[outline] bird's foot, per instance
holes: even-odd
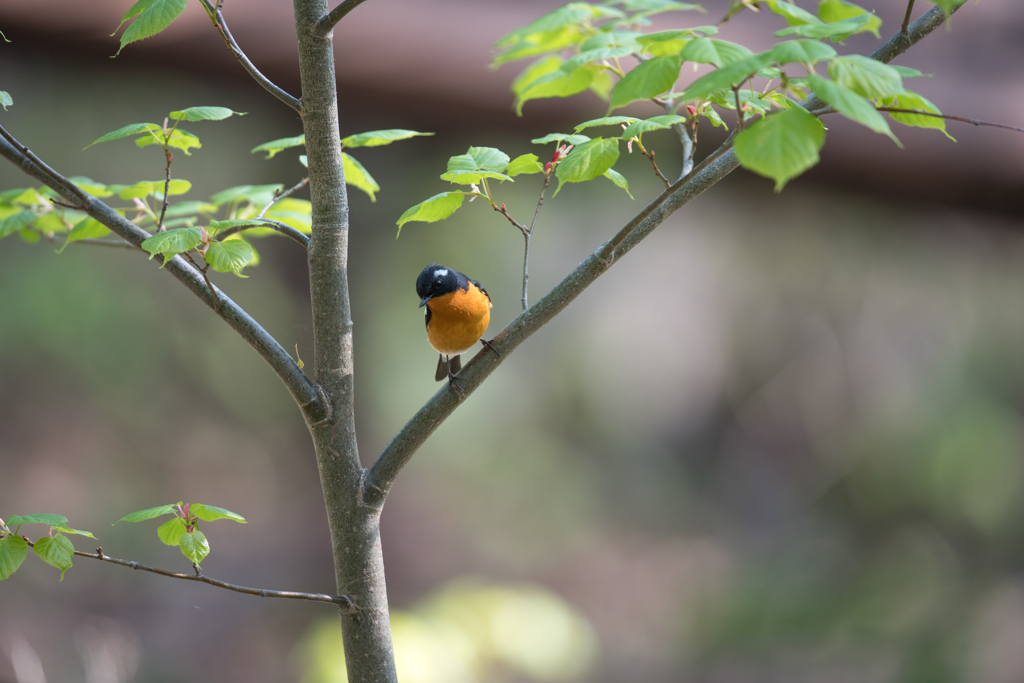
[[[492,351],[500,357],[501,355],[491,341],[486,340],[481,338],[480,341],[484,346]]]
[[[449,387],[453,389],[461,397],[465,397],[466,395],[465,391],[458,382],[455,373],[454,375],[449,368],[448,377],[449,383]]]

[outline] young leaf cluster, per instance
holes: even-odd
[[[430,136],[434,134],[403,129],[385,129],[366,132],[348,136],[341,140],[343,167],[346,183],[349,187],[355,187],[366,193],[372,201],[376,201],[376,192],[380,191],[380,186],[361,163],[345,151],[344,148],[369,147],[377,147],[419,136]],[[305,135],[284,138],[261,144],[253,149],[251,153],[267,152],[267,159],[273,158],[279,152],[296,147],[305,147]],[[307,166],[306,155],[299,155],[299,162]]]
[[[30,542],[26,537],[19,535],[21,525],[41,524],[49,526],[48,534],[31,544],[36,555],[46,563],[60,570],[60,580],[63,580],[64,572],[73,565],[74,545],[64,534],[80,535],[95,538],[91,532],[74,529],[68,526],[66,517],[53,514],[37,514],[33,515],[14,515],[5,521],[0,518],[0,580],[8,578],[18,569],[26,557]]]
[[[499,39],[495,65],[530,57],[535,58],[512,83],[516,109],[520,114],[526,101],[569,96],[589,90],[608,102],[608,117],[579,125],[576,132],[593,125],[627,125],[621,139],[639,141],[642,153],[649,156],[640,139],[642,132],[672,126],[682,135],[695,140],[698,122],[706,120],[715,126],[725,126],[720,110],[735,110],[739,122],[733,143],[742,166],[775,180],[777,188],[817,163],[825,129],[817,118],[832,111],[897,141],[879,108],[898,108],[941,114],[935,105],[903,85],[903,78],[922,75],[913,69],[887,65],[859,54],[841,55],[827,41],[838,44],[853,34],[869,32],[878,37],[881,20],[869,11],[847,0],[821,0],[814,13],[784,0],[760,2],[788,25],[774,34],[787,39],[758,54],[740,44],[712,37],[719,33],[716,26],[693,26],[649,32],[653,13],[700,10],[696,5],[658,0],[630,0],[600,4],[572,2]],[[559,179],[568,183],[578,169],[585,176],[615,156],[612,143],[578,139],[577,157],[567,159]],[[615,110],[641,101],[655,101],[672,119],[657,117],[644,120],[609,115]],[[893,113],[892,118],[901,123],[945,130],[943,119],[918,113]],[[799,103],[813,94],[829,107],[809,113]],[[687,65],[712,69],[701,76],[681,79]],[[736,3],[735,12],[751,3]]]
[[[203,504],[191,504],[179,502],[175,504],[163,505],[131,513],[118,520],[133,523],[146,521],[168,515],[172,515],[171,519],[161,525],[157,531],[158,538],[166,545],[178,547],[183,555],[198,567],[202,560],[210,554],[210,545],[208,539],[199,529],[199,521],[211,522],[223,519],[229,519],[243,524],[247,521],[238,514],[222,508]]]

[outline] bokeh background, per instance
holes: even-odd
[[[427,443],[403,473],[385,506],[382,535],[400,668],[404,681],[1024,682],[1024,135],[950,123],[956,144],[937,132],[895,127],[905,148],[838,118],[831,121],[821,164],[776,195],[770,181],[739,171],[674,216],[516,353]],[[203,569],[213,577],[265,588],[333,591],[331,554],[311,443],[290,396],[250,348],[154,263],[125,250],[24,243],[14,236],[0,243],[0,516],[52,511],[97,534],[107,554],[187,572],[187,561],[155,538],[156,523],[109,525],[130,511],[179,500],[225,506],[250,520],[204,525],[214,550]],[[437,133],[357,155],[383,187],[375,203],[353,190],[352,270],[360,444],[366,465],[437,387],[412,284],[423,264],[438,260],[484,282],[495,301],[492,332],[518,314],[522,237],[477,201],[440,224],[409,224],[395,240],[395,220],[407,207],[442,190],[445,159],[475,144],[544,155],[529,140],[605,113],[593,95],[529,103],[517,119],[507,87],[521,65],[488,70],[495,39],[560,4],[549,0],[372,0],[354,11],[335,33],[344,133],[398,127]],[[59,170],[109,183],[162,178],[161,152],[120,141],[80,151],[99,135],[131,122],[160,120],[171,110],[208,103],[250,113],[245,118],[192,125],[204,148],[175,158],[175,175],[193,181],[192,200],[234,185],[299,181],[298,152],[264,160],[249,149],[302,131],[295,115],[247,79],[195,2],[167,33],[114,54],[123,0],[39,0],[0,4],[0,86],[15,98],[1,124]],[[31,555],[16,575],[0,584],[0,682],[210,680],[245,683],[344,680],[334,618],[329,606],[254,598],[80,559],[63,579]],[[1013,0],[972,3],[898,62],[933,75],[912,85],[948,113],[1022,125],[1024,6]],[[542,212],[531,260],[531,295],[537,299],[660,191],[645,158],[624,154],[617,168],[628,177],[635,201],[603,181],[567,188]],[[312,358],[305,259],[294,242],[266,238],[248,280],[219,276],[218,283],[290,349]],[[252,59],[287,90],[298,92],[290,2],[249,0],[226,3],[227,22]],[[774,14],[745,12],[724,25],[721,37],[763,49],[782,23]],[[538,188],[528,177],[499,191],[515,215],[529,214]],[[710,0],[707,16],[674,14],[658,20],[666,26],[715,23],[728,3]],[[902,20],[903,2],[870,2],[890,36]],[[663,166],[678,171],[678,155],[668,133],[654,144]],[[0,165],[0,190],[33,184],[9,165]],[[873,49],[873,36],[849,39],[849,52]],[[714,149],[716,134],[704,131],[699,154]]]

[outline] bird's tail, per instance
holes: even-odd
[[[449,372],[456,375],[461,369],[461,356],[456,356],[452,357],[447,360],[444,354],[439,354],[439,360],[435,376],[435,381],[441,381],[449,377]]]

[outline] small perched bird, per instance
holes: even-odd
[[[426,306],[425,318],[428,342],[440,355],[434,380],[441,381],[447,377],[451,385],[461,393],[461,387],[455,382],[454,375],[461,370],[460,355],[470,350],[478,340],[497,353],[491,343],[481,338],[488,327],[492,305],[488,294],[480,283],[455,270],[431,262],[423,270],[416,280],[416,294],[421,297],[420,307]]]

